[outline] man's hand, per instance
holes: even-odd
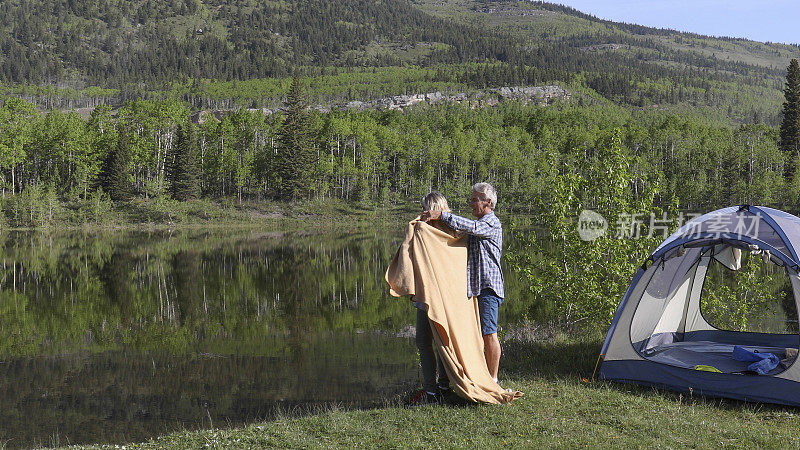
[[[420,217],[422,221],[426,222],[426,223],[431,221],[434,220],[439,220],[441,217],[441,211],[435,210],[429,210],[427,211],[423,211]]]

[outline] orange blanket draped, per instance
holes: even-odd
[[[390,288],[390,294],[396,297],[411,295],[413,301],[425,303],[428,308],[428,317],[434,332],[434,345],[444,364],[453,389],[459,396],[472,401],[486,403],[506,403],[522,396],[522,392],[510,392],[503,389],[495,382],[489,373],[485,359],[479,324],[479,311],[476,297],[467,298],[466,264],[467,260],[466,235],[458,238],[416,219],[409,223],[404,240],[386,272],[385,278]]]

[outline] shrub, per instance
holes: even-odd
[[[564,166],[560,172],[552,175],[548,183],[550,189],[537,200],[536,210],[543,211],[534,222],[539,233],[512,231],[515,249],[507,253],[508,260],[514,269],[525,278],[536,303],[544,302],[553,305],[559,320],[571,326],[579,322],[605,326],[611,318],[637,267],[657,245],[663,237],[652,235],[650,217],[662,219],[664,210],[653,205],[658,188],[657,182],[636,177],[630,170],[632,157],[625,152],[617,131],[610,136],[600,140],[591,157],[572,166]],[[603,217],[609,225],[604,234],[592,240],[583,240],[579,233],[578,218],[583,210],[591,210]],[[635,195],[632,188],[636,182],[640,191]],[[669,212],[674,214],[675,208],[671,207]],[[647,219],[637,223],[637,218]],[[674,228],[675,222],[668,226]]]

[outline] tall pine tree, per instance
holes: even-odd
[[[785,96],[785,100],[782,111],[783,119],[780,128],[780,134],[779,147],[786,155],[786,170],[785,174],[787,178],[791,178],[796,167],[798,155],[800,151],[800,68],[797,59],[792,59],[787,69],[787,73],[786,86],[784,92]]]
[[[174,199],[184,201],[198,198],[200,194],[200,168],[197,159],[197,141],[195,125],[189,121],[178,127],[173,155],[167,167],[167,176],[169,183],[169,192]]]
[[[118,138],[116,144],[111,146],[108,150],[104,158],[99,178],[101,187],[108,193],[112,200],[117,201],[123,201],[128,200],[133,196],[129,164],[130,166],[131,153],[128,133],[123,126],[118,124],[117,126]]]
[[[284,106],[285,118],[280,131],[275,169],[279,179],[278,197],[285,199],[292,199],[307,198],[313,195],[315,180],[315,156],[307,99],[301,80],[294,76]]]

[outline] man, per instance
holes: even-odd
[[[426,222],[440,220],[455,230],[468,233],[468,258],[467,271],[468,285],[467,296],[477,296],[479,308],[485,355],[489,372],[493,378],[497,381],[501,348],[497,334],[498,309],[503,300],[504,294],[503,277],[500,263],[502,251],[502,226],[494,211],[497,200],[496,190],[489,183],[478,183],[473,186],[470,207],[477,220],[472,220],[455,215],[448,212],[431,210],[422,212],[421,219]]]

